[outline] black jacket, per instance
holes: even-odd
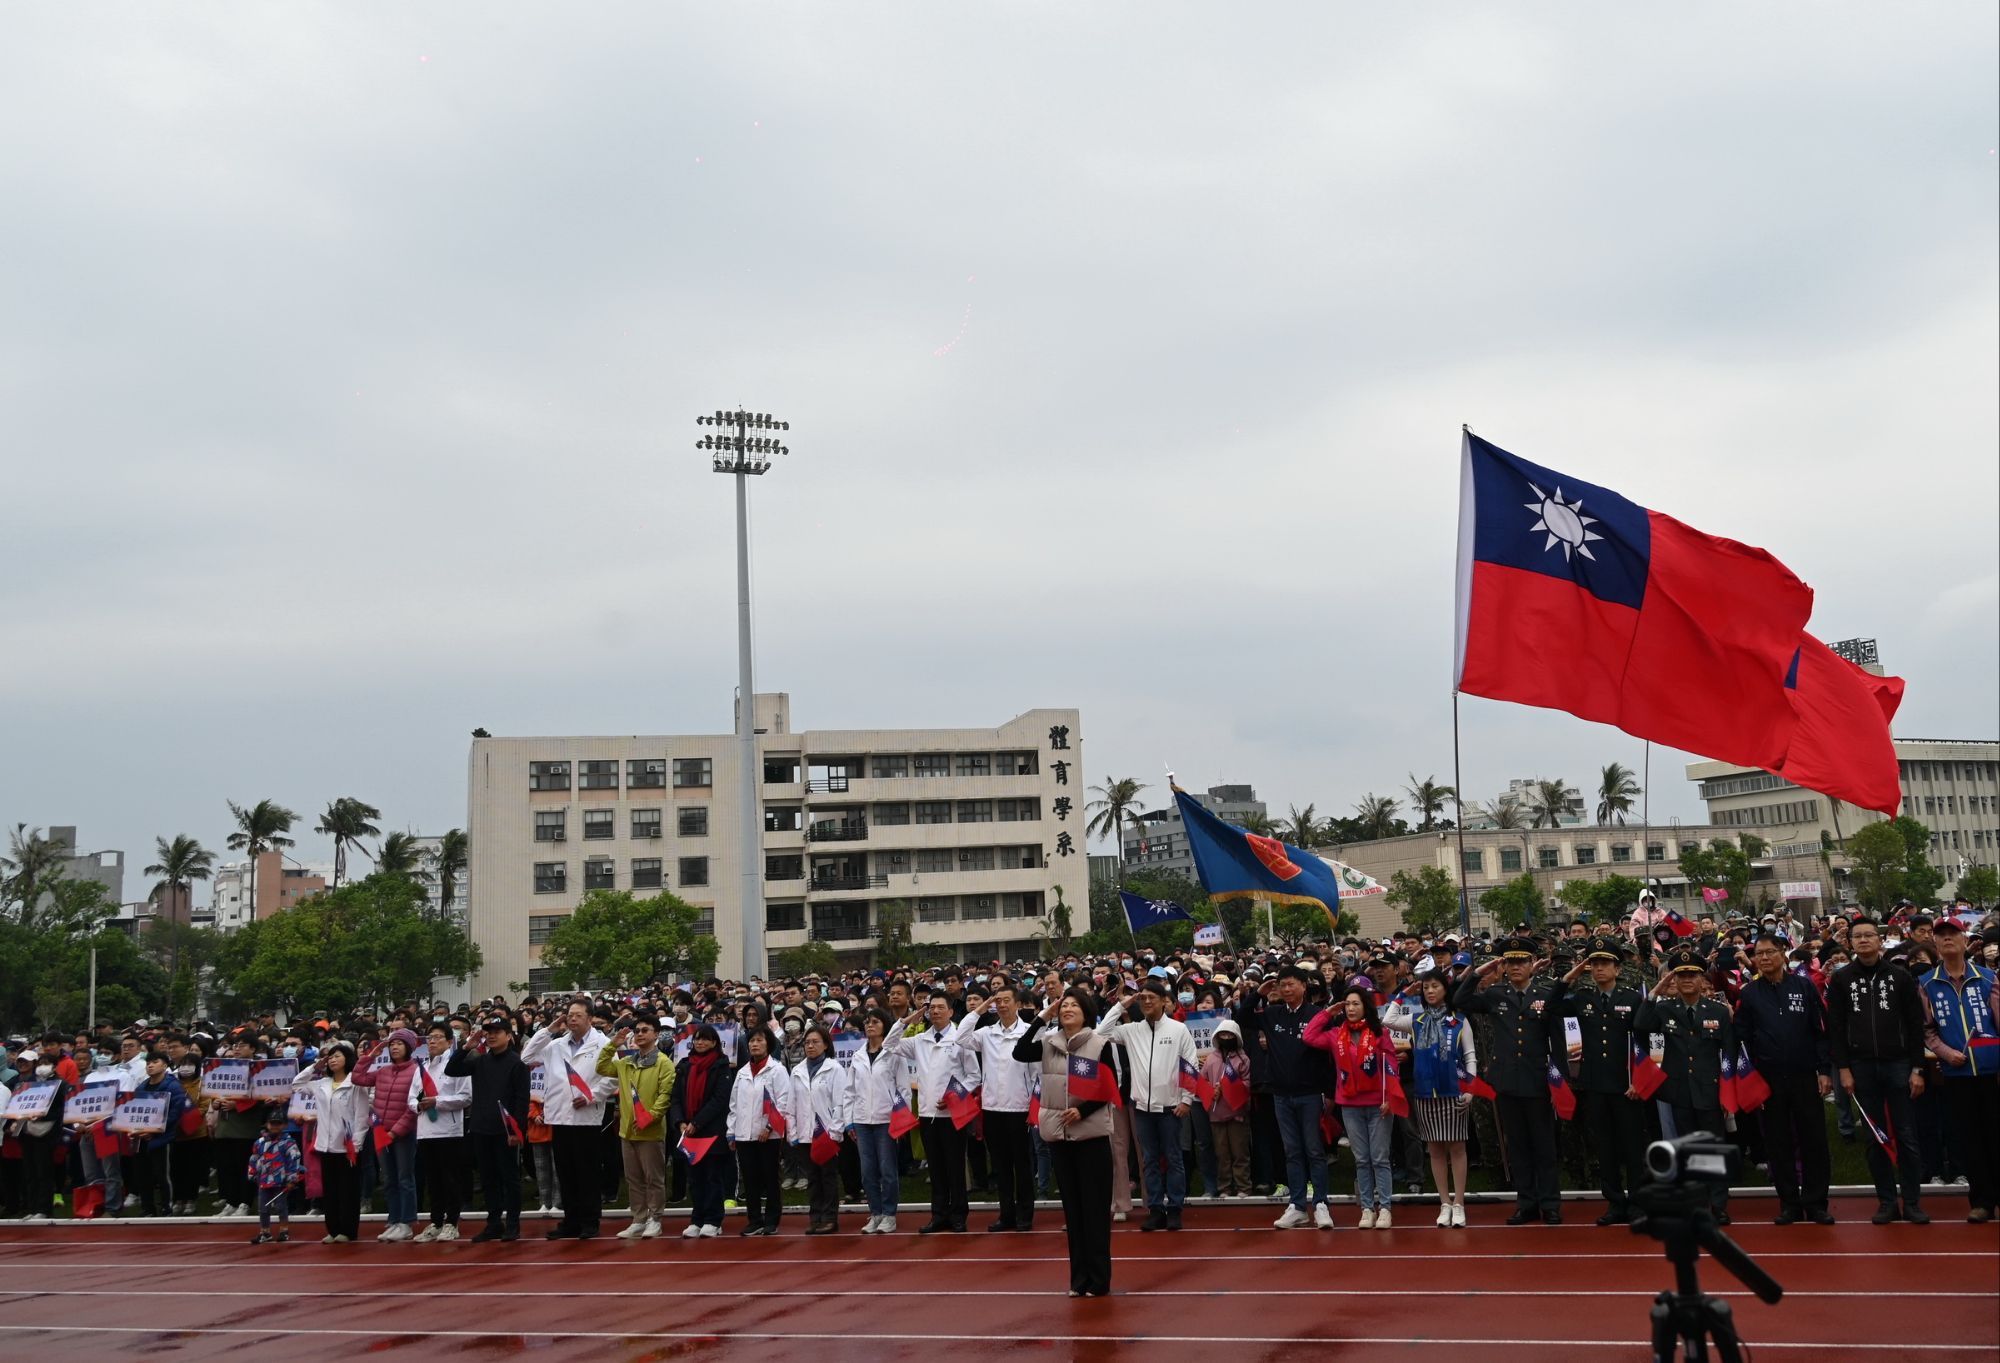
[[[452,1052],[447,1062],[446,1074],[457,1077],[471,1077],[472,1099],[466,1111],[467,1135],[495,1137],[509,1135],[501,1114],[503,1108],[525,1135],[528,1119],[529,1093],[529,1073],[516,1048],[511,1046],[504,1052],[475,1052],[461,1045]]]
[[[691,1124],[695,1138],[718,1137],[725,1133],[735,1071],[726,1058],[721,1056],[710,1071],[700,1107],[690,1115],[687,1109],[687,1088],[692,1065],[684,1062],[677,1065],[669,1107],[669,1131],[676,1134],[682,1125]]]
[[[1243,1031],[1245,1048],[1260,1048],[1256,1036],[1262,1036],[1269,1087],[1274,1094],[1292,1096],[1330,1093],[1333,1072],[1327,1052],[1303,1043],[1304,1028],[1324,1007],[1309,1000],[1296,1010],[1254,994],[1236,1009],[1235,1019]]]
[[[1924,1010],[1921,992],[1909,970],[1883,956],[1873,966],[1865,966],[1857,959],[1837,971],[1829,985],[1827,999],[1831,1057],[1834,1066],[1848,1068],[1853,1060],[1902,1060],[1916,1065],[1924,1059]]]
[[[1775,985],[1755,977],[1741,988],[1736,1014],[1736,1031],[1757,1071],[1767,1077],[1796,1077],[1830,1073],[1830,1049],[1826,1009],[1816,988],[1806,979],[1788,972]]]

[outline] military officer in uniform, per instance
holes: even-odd
[[[1643,1162],[1647,1133],[1646,1106],[1632,1086],[1633,1022],[1646,999],[1642,992],[1619,982],[1620,968],[1629,951],[1621,939],[1606,935],[1594,939],[1563,981],[1568,988],[1558,1008],[1561,1016],[1578,1018],[1583,1049],[1577,1081],[1578,1113],[1588,1133],[1608,1210],[1595,1222],[1600,1227],[1628,1223],[1634,1218],[1630,1198],[1645,1176]]]
[[[1670,1104],[1678,1136],[1703,1130],[1728,1140],[1720,1097],[1721,1070],[1724,1057],[1734,1058],[1737,1050],[1732,1012],[1720,999],[1703,996],[1709,964],[1694,947],[1684,945],[1668,953],[1666,969],[1653,995],[1639,1011],[1633,1025],[1641,1033],[1664,1033],[1665,1045],[1662,1067],[1667,1077],[1657,1096]],[[1718,1224],[1728,1225],[1727,1186],[1718,1183],[1709,1185],[1711,1205]]]
[[[1494,1021],[1494,1044],[1485,1059],[1485,1078],[1496,1091],[1496,1111],[1517,1197],[1517,1207],[1506,1223],[1519,1226],[1540,1217],[1547,1225],[1561,1224],[1554,1111],[1549,1092],[1549,1066],[1567,1062],[1558,1010],[1566,986],[1537,978],[1536,942],[1519,934],[1498,943],[1498,957],[1463,975],[1455,991],[1451,1005],[1463,1014],[1487,1013]],[[1501,972],[1505,976],[1496,986],[1488,987]]]

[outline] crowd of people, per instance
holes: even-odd
[[[1454,933],[1329,942],[1297,952],[1129,951],[1025,963],[864,970],[767,982],[665,981],[630,990],[280,1020],[269,1014],[229,1027],[147,1025],[8,1039],[0,1058],[8,1114],[0,1147],[0,1211],[8,1216],[255,1215],[257,1243],[289,1239],[294,1219],[317,1216],[325,1242],[358,1240],[363,1207],[381,1198],[384,1243],[457,1240],[474,1204],[484,1214],[475,1241],[518,1240],[530,1185],[550,1240],[595,1238],[606,1206],[628,1208],[620,1239],[678,1235],[714,1238],[737,1206],[742,1236],[771,1236],[801,1212],[807,1236],[839,1231],[843,1205],[865,1204],[862,1234],[898,1234],[905,1178],[922,1177],[930,1204],[920,1235],[966,1233],[973,1192],[998,1206],[987,1233],[1030,1230],[1041,1199],[1060,1197],[1075,1296],[1110,1291],[1112,1224],[1143,1210],[1143,1231],[1177,1232],[1188,1198],[1274,1200],[1277,1229],[1335,1227],[1334,1209],[1352,1195],[1360,1229],[1383,1231],[1430,1177],[1438,1227],[1464,1226],[1469,1169],[1491,1168],[1515,1194],[1510,1224],[1561,1222],[1564,1169],[1603,1196],[1602,1226],[1641,1217],[1644,1147],[1660,1135],[1714,1132],[1769,1174],[1778,1224],[1829,1223],[1830,1127],[1865,1146],[1880,1222],[1927,1222],[1925,1184],[1963,1182],[1972,1222],[1992,1220],[2000,1197],[2000,921],[1962,902],[1936,915],[1903,905],[1883,923],[1861,916],[1681,921],[1646,900],[1620,922],[1467,940]],[[1712,1213],[1728,1223],[1727,1186],[1712,1185]],[[1337,1187],[1333,1168],[1344,1147],[1353,1170]]]

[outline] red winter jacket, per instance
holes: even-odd
[[[1337,1013],[1328,1009],[1308,1022],[1302,1038],[1305,1043],[1333,1054],[1335,1071],[1335,1103],[1341,1106],[1380,1107],[1387,1099],[1387,1077],[1395,1073],[1395,1048],[1385,1031],[1369,1032],[1336,1019]]]
[[[411,1090],[417,1082],[418,1062],[412,1059],[397,1064],[382,1057],[374,1065],[354,1074],[353,1084],[371,1090],[373,1115],[376,1126],[388,1132],[393,1139],[414,1131],[418,1114],[412,1105]]]

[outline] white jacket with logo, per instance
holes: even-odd
[[[546,1028],[535,1033],[522,1049],[521,1059],[530,1066],[540,1063],[545,1069],[542,1098],[542,1119],[548,1126],[603,1126],[604,1102],[617,1096],[617,1078],[597,1075],[597,1057],[609,1039],[599,1030],[591,1028],[579,1042],[572,1039],[566,1028],[557,1031]],[[563,1069],[566,1064],[589,1086],[594,1096],[591,1102],[583,1102]]]
[[[1130,1098],[1135,1111],[1164,1112],[1193,1101],[1191,1096],[1179,1083],[1181,1060],[1196,1065],[1196,1050],[1185,1025],[1165,1015],[1155,1024],[1143,1020],[1124,1022],[1125,1001],[1118,1002],[1105,1015],[1094,1030],[1123,1046],[1130,1064]]]

